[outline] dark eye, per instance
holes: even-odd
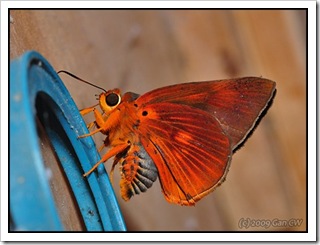
[[[109,94],[106,98],[106,102],[108,106],[114,106],[118,104],[119,103],[119,99],[120,99],[119,95],[114,93]]]

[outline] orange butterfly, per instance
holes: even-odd
[[[109,147],[110,149],[95,166],[83,175],[86,176],[93,172],[96,167],[114,156],[114,161],[110,175],[112,177],[115,165],[119,164],[121,176],[120,186],[122,198],[127,201],[135,194],[147,191],[159,176],[161,186],[166,200],[172,203],[190,206],[211,192],[224,181],[229,168],[233,151],[243,142],[255,125],[261,114],[268,106],[275,93],[275,82],[266,79],[254,77],[245,77],[236,79],[186,83],[156,89],[141,96],[130,92],[121,95],[120,90],[116,89],[103,92],[99,96],[99,104],[85,109],[81,110],[82,115],[94,111],[95,120],[89,127],[96,125],[97,129],[88,134],[79,137],[87,137],[100,132],[106,135],[103,147]],[[99,105],[103,113],[94,108]]]

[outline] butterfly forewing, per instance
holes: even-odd
[[[191,106],[207,112],[216,118],[220,123],[224,131],[231,138],[233,149],[243,141],[254,125],[259,116],[273,96],[275,89],[275,82],[266,79],[254,77],[246,77],[237,79],[210,81],[206,82],[197,82],[174,85],[154,90],[140,97],[139,101],[149,104],[156,104],[162,102],[168,102],[182,104]]]

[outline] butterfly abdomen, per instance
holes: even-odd
[[[158,171],[154,163],[144,148],[141,144],[133,144],[125,154],[119,160],[120,164],[121,178],[120,185],[121,189],[121,193],[124,200],[128,200],[135,194],[139,194],[142,192],[146,192],[152,185],[156,180],[158,175]]]

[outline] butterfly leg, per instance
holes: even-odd
[[[93,111],[95,106],[98,106],[96,105],[94,106],[80,110],[80,114],[83,116]],[[87,124],[87,128],[90,130],[95,124],[95,122],[90,122],[92,123]]]
[[[99,154],[104,148],[109,146],[110,144],[109,138],[107,137],[106,136],[105,140],[104,140],[102,145],[98,148],[98,149]]]
[[[95,134],[101,131],[105,131],[105,133],[108,129],[106,123],[105,125],[105,120],[100,112],[94,108],[92,108],[93,113],[94,111],[94,116],[96,120],[95,120],[94,124],[95,123],[98,127],[99,128],[87,134],[82,135],[77,138],[84,138]],[[89,125],[91,125],[90,123]]]
[[[101,163],[105,162],[110,158],[120,153],[126,149],[127,149],[128,145],[127,143],[125,144],[121,144],[116,146],[112,148],[102,157],[100,161],[95,164],[90,170],[83,175],[85,177],[92,173]]]
[[[97,113],[95,108],[98,104],[95,105],[87,108],[85,108],[80,110],[80,114],[83,116],[90,113],[90,112],[94,112],[96,120],[97,118],[96,113]],[[94,122],[92,122],[88,124],[87,123],[87,127],[89,130],[94,127],[97,123],[95,120]],[[103,116],[99,117],[98,115],[99,121],[100,124],[101,122],[100,118]]]
[[[103,149],[105,147],[107,146],[104,144],[100,146],[98,150],[99,154]]]
[[[80,114],[83,116],[93,111],[98,104],[95,105],[87,108],[85,108],[80,110]]]
[[[88,130],[90,130],[95,126],[95,122],[92,122],[88,124],[87,125]]]

